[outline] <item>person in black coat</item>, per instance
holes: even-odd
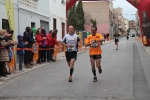
[[[26,32],[25,30],[24,35],[23,39],[24,37],[24,42],[28,42],[28,43],[25,47],[25,48],[32,49],[32,45],[33,45],[35,41],[34,40],[32,37],[31,32],[31,28],[30,27],[26,27]],[[33,53],[32,55],[32,51],[30,50],[25,50],[24,58],[24,62],[26,66],[26,68],[31,68],[30,63],[31,65],[32,58],[31,60]]]

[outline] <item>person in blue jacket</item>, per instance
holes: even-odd
[[[24,58],[24,52],[25,54],[24,50],[17,50],[17,54],[19,58],[19,70],[22,70],[23,69],[22,66]],[[17,36],[18,40],[18,43],[17,48],[19,48],[23,49],[28,43],[29,42],[25,42],[24,44],[23,40],[23,36],[19,35]]]

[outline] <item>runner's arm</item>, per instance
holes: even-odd
[[[98,42],[102,42],[105,41],[105,40],[102,35],[99,35],[99,39],[94,41]]]
[[[87,47],[88,46],[91,46],[91,43],[89,43],[84,45]]]
[[[95,41],[97,42],[101,42],[105,41],[103,37],[102,39],[98,40]]]
[[[77,43],[81,42],[80,41],[80,38],[78,36],[77,38]]]
[[[91,46],[91,43],[89,37],[87,37],[85,44],[86,48],[88,46]]]
[[[66,40],[66,38],[64,37],[62,42],[64,42],[62,44],[67,47]]]

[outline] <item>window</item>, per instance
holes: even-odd
[[[35,28],[35,23],[33,22],[31,22],[31,28]]]
[[[8,20],[4,19],[2,19],[2,29],[9,30],[10,30],[9,24]]]
[[[56,26],[56,20],[57,19],[53,18],[53,29],[54,31],[57,27]]]

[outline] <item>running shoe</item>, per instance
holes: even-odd
[[[97,82],[97,78],[96,76],[93,78],[93,82]]]
[[[69,76],[69,82],[74,82],[72,80],[72,76]]]
[[[99,74],[103,73],[102,72],[102,68],[100,66],[99,70]]]

